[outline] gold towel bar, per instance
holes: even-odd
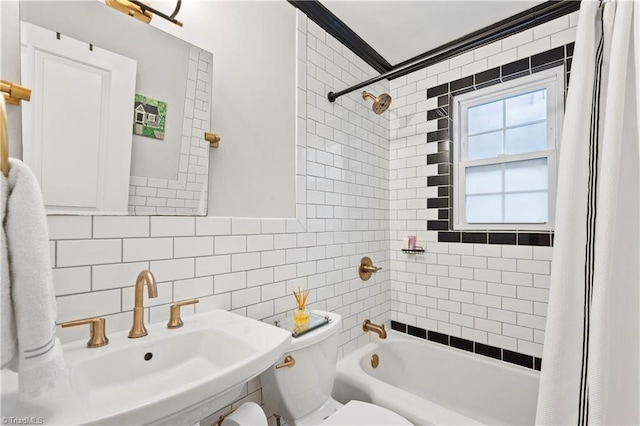
[[[218,148],[219,146],[219,142],[221,139],[219,134],[210,132],[205,132],[204,135],[205,140],[210,143],[210,147],[214,148]]]
[[[5,101],[10,104],[15,105],[19,105],[21,100],[29,101],[31,96],[31,90],[25,87],[8,81],[0,80],[0,89],[5,95]]]

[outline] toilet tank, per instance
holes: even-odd
[[[291,355],[295,361],[295,365],[290,368],[285,367],[278,369],[272,366],[260,376],[265,410],[268,414],[274,413],[287,419],[298,419],[316,410],[326,402],[330,397],[336,370],[339,335],[341,328],[341,315],[322,311],[312,311],[316,314],[330,317],[329,323],[296,338],[292,337],[291,345],[280,361],[281,363],[287,355]]]

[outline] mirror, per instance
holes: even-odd
[[[150,25],[140,22],[97,1],[20,1],[22,82],[34,90],[33,102],[23,104],[23,139],[24,159],[39,177],[48,214],[78,214],[207,215],[209,144],[204,139],[204,132],[210,132],[213,55]],[[116,98],[124,98],[124,104],[115,105]],[[103,54],[108,59],[94,59]],[[73,48],[80,52],[73,57]],[[114,85],[118,93],[110,92]],[[126,76],[118,76],[124,69]]]

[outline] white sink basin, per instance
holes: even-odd
[[[18,402],[16,374],[2,371],[2,417],[42,416],[46,424],[192,424],[227,405],[240,396],[244,383],[258,375],[279,359],[288,348],[290,341],[290,332],[222,310],[184,317],[184,328],[169,330],[164,323],[153,324],[147,327],[149,334],[144,338],[128,339],[126,331],[108,335],[111,341],[107,346],[96,349],[86,349],[86,340],[74,342],[64,345],[65,360],[68,368],[69,390],[52,400],[38,406]]]

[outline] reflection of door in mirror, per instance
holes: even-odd
[[[213,55],[159,29],[136,20],[97,1],[29,1],[20,1],[20,15],[21,25],[31,24],[54,31],[52,42],[59,43],[71,39],[82,42],[84,55],[90,55],[107,50],[134,60],[136,64],[135,91],[120,112],[127,112],[127,125],[117,127],[117,133],[130,142],[131,150],[124,158],[130,158],[130,168],[109,174],[110,178],[128,180],[128,213],[144,215],[206,215],[207,205],[209,161],[209,145],[204,139],[204,132],[210,131]],[[79,108],[79,101],[68,94],[68,86],[77,87],[70,77],[63,75],[63,82],[55,85],[60,88],[58,99],[45,107],[65,111],[70,100]],[[56,151],[74,159],[74,166],[86,162],[80,155],[85,147],[78,144]],[[142,114],[142,122],[134,125],[135,113],[139,109]],[[87,125],[95,114],[83,111],[87,117],[83,124]],[[52,173],[41,180],[44,186],[49,178],[62,179]],[[121,137],[109,137],[109,144],[121,142]],[[88,103],[89,91],[85,91],[81,101]],[[117,126],[109,124],[108,131],[115,130]],[[91,210],[95,214],[104,214],[100,211]],[[63,113],[69,118],[77,115]],[[70,127],[78,127],[76,120]],[[68,213],[82,213],[76,209]],[[56,165],[56,174],[62,168]]]
[[[130,109],[135,90],[136,61],[35,25],[25,23],[21,26],[22,82],[33,89],[32,102],[23,104],[23,140],[24,160],[33,170],[41,185],[47,213],[128,214],[129,175],[132,137],[131,132],[132,120]]]

